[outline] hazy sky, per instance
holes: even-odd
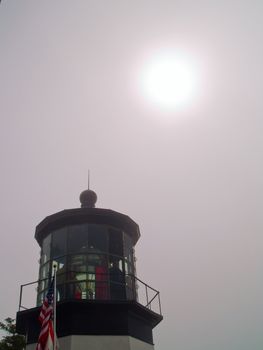
[[[33,237],[35,226],[47,215],[66,208],[79,207],[78,194],[87,187],[88,168],[92,173],[91,186],[98,194],[98,206],[120,211],[132,217],[140,226],[142,236],[136,248],[138,276],[161,292],[164,320],[153,332],[157,350],[261,350],[263,346],[263,279],[262,158],[263,14],[263,1],[132,0],[73,0],[2,0],[0,8],[0,87],[1,220],[0,273],[1,277],[0,318],[16,315],[20,284],[35,280],[38,273],[39,248]],[[201,77],[197,98],[182,109],[168,112],[145,102],[138,85],[140,68],[150,54],[163,48],[182,52],[198,64]]]

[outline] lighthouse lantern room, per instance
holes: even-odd
[[[153,337],[152,330],[162,319],[159,292],[140,280],[136,275],[135,252],[134,248],[140,236],[139,226],[128,216],[112,210],[107,209],[95,208],[97,197],[96,193],[90,189],[82,192],[80,196],[81,208],[64,210],[47,217],[36,227],[35,238],[41,248],[41,252],[37,285],[36,307],[26,309],[23,305],[23,291],[28,284],[21,286],[19,309],[17,316],[17,331],[26,336],[27,344],[26,350],[35,350],[40,330],[38,319],[40,308],[47,293],[55,268],[56,272],[56,330],[60,349],[71,350],[117,350],[153,350]]]

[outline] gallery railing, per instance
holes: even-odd
[[[68,300],[109,300],[113,301],[134,300],[146,308],[158,314],[162,315],[161,308],[160,293],[155,289],[144,282],[137,277],[130,274],[115,276],[111,274],[94,274],[82,273],[74,271],[68,271],[65,273],[57,274],[57,302]],[[33,303],[37,298],[37,306],[41,305],[44,297],[45,297],[50,279],[47,278],[20,285],[19,307],[19,311],[35,307]]]

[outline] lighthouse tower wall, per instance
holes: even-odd
[[[154,346],[137,339],[130,336],[94,336],[90,335],[86,336],[73,335],[59,338],[59,348],[65,350],[84,350],[88,349],[95,350],[117,350],[154,350]],[[36,350],[36,344],[27,345],[26,350]]]

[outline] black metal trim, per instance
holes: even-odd
[[[164,318],[161,315],[157,314],[134,301],[113,302],[111,301],[84,301],[71,301],[61,302],[57,304],[57,331],[58,337],[73,335],[125,335],[134,337],[152,345],[153,343],[152,329]],[[40,308],[35,308],[24,311],[17,312],[17,318],[16,325],[18,333],[26,335],[28,344],[37,342],[38,337],[40,330],[38,319]]]
[[[115,211],[109,209],[93,208],[78,208],[74,209],[69,209],[58,212],[52,215],[48,216],[37,225],[35,233],[35,238],[41,247],[42,241],[49,232],[69,225],[79,224],[84,223],[90,223],[110,225],[123,230],[131,237],[134,245],[135,245],[140,237],[140,232],[138,224],[135,222],[128,216]]]

